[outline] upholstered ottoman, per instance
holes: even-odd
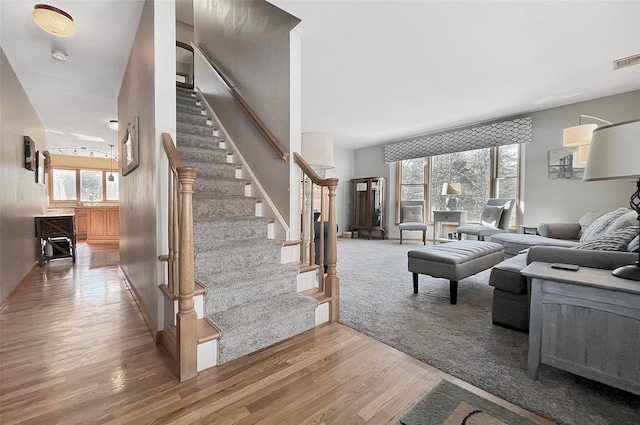
[[[526,277],[521,275],[521,270],[527,266],[527,254],[521,254],[507,259],[492,267],[489,284],[494,287],[492,307],[492,320],[493,324],[526,332],[529,328],[529,316],[530,294],[529,285]]]
[[[502,245],[491,242],[468,240],[464,240],[426,247],[408,252],[408,270],[413,273],[413,279],[414,293],[418,294],[418,274],[425,274],[433,277],[444,278],[450,280],[450,304],[457,304],[458,281],[487,269],[502,261],[504,257]]]

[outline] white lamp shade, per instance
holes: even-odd
[[[459,183],[444,183],[443,186],[442,191],[442,195],[460,195],[461,193],[461,184]]]
[[[640,177],[640,119],[597,128],[593,133],[589,156],[584,176],[584,181],[590,181],[616,179],[634,179]]]
[[[302,133],[302,139],[301,154],[303,158],[308,164],[317,169],[327,169],[334,168],[333,145],[333,136],[322,133]]]
[[[585,145],[591,143],[593,131],[597,128],[597,124],[585,124],[567,128],[563,130],[563,146],[578,146]]]
[[[582,168],[586,167],[590,150],[590,144],[579,146],[577,151],[573,155],[573,168]]]

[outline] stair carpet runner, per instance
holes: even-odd
[[[268,238],[268,219],[255,216],[256,199],[245,195],[245,180],[235,178],[237,165],[227,162],[228,151],[221,144],[190,91],[177,89],[177,149],[184,166],[197,167],[197,176],[194,184],[193,207],[195,258],[195,278],[206,288],[204,314],[207,320],[219,330],[218,351],[218,364],[222,364],[276,343],[314,327],[317,301],[296,292],[297,269],[280,263],[282,242]]]

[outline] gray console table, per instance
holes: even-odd
[[[582,267],[577,271],[553,269],[549,263],[534,262],[522,270],[522,274],[532,278],[528,368],[530,379],[537,379],[540,363],[546,364],[640,395],[640,314],[640,283],[615,277],[611,271]]]
[[[454,223],[456,227],[465,226],[467,222],[467,212],[460,210],[435,210],[433,213],[434,230],[433,239],[433,243],[442,242],[451,242],[452,238],[446,238],[442,233],[442,228],[444,223]],[[453,240],[457,240],[456,236]]]

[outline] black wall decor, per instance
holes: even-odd
[[[24,136],[24,166],[26,169],[34,171],[36,168],[36,155],[35,144],[33,140],[28,136]]]

